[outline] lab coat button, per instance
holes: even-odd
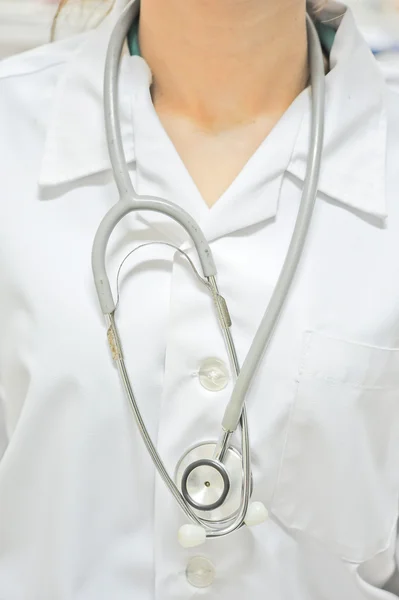
[[[215,577],[215,570],[211,561],[205,557],[199,556],[191,557],[188,562],[186,570],[186,577],[188,582],[193,586],[199,588],[209,587],[213,582]]]
[[[199,381],[204,388],[210,391],[219,391],[223,389],[227,386],[229,378],[228,370],[224,362],[217,358],[207,358],[201,363],[198,375],[199,375]]]

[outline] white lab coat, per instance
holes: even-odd
[[[389,87],[399,93],[399,51],[392,51],[388,50],[377,54],[378,63],[383,73],[385,81],[386,81]]]
[[[281,319],[247,399],[253,464],[254,498],[265,502],[272,517],[264,524],[188,551],[177,544],[177,531],[185,518],[155,471],[141,441],[112,362],[91,273],[90,251],[98,223],[118,197],[109,166],[102,116],[102,72],[110,30],[123,1],[97,30],[7,60],[0,65],[0,388],[5,450],[0,465],[0,599],[7,600],[187,600],[200,594],[206,599],[341,600],[387,600],[397,596],[382,589],[395,571],[395,544],[399,501],[399,101],[386,85],[348,10],[339,24],[328,73],[325,150],[315,213],[304,255]],[[230,307],[239,360],[243,361],[280,272],[295,221],[305,173],[309,131],[309,90],[303,91],[213,208],[208,209],[156,116],[149,92],[150,71],[142,58],[124,56],[120,94],[123,137],[133,183],[138,193],[166,197],[187,209],[202,226],[218,266],[218,283]],[[228,361],[211,300],[182,257],[169,248],[152,246],[134,253],[121,272],[121,303],[117,313],[128,369],[146,422],[171,473],[189,446],[218,437],[223,411],[232,389],[231,378],[225,388],[216,368],[207,375],[216,392],[198,375],[206,358]],[[161,239],[175,244],[196,258],[183,230],[163,217],[145,213],[125,218],[112,237],[107,264],[113,283],[119,263],[138,243]],[[207,557],[207,570],[192,558]]]

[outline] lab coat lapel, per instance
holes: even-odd
[[[41,169],[38,183],[42,187],[64,184],[110,168],[110,163],[104,125],[103,88],[105,58],[111,33],[116,21],[126,4],[126,0],[117,0],[111,12],[97,28],[85,34],[77,45],[76,53],[66,65],[57,85],[44,147]],[[131,129],[130,98],[134,90],[134,81],[130,57],[125,52],[121,64],[120,89],[119,97],[121,129],[127,163],[134,159]]]
[[[387,138],[387,117],[385,103],[386,89],[382,74],[365,41],[357,30],[352,13],[347,11],[337,32],[330,58],[331,69],[326,78],[326,97],[325,130],[322,163],[318,189],[321,194],[357,211],[382,218],[386,217],[385,163]],[[290,173],[303,182],[305,177],[308,152],[311,110],[310,101],[288,169]]]
[[[209,210],[198,191],[194,183],[160,121],[153,105],[149,88],[149,84],[145,82],[143,76],[144,70],[148,68],[144,60],[134,56],[136,60],[135,82],[138,82],[137,91],[132,101],[132,106],[135,158],[135,167],[133,177],[134,189],[139,196],[150,196],[168,200],[177,204],[187,211],[199,224],[204,221]],[[166,233],[169,242],[180,245],[187,239],[187,235],[183,228],[168,217],[161,214],[147,211],[138,213],[138,219],[156,229],[164,237]]]
[[[303,117],[306,100],[303,92],[292,104],[256,151],[230,186],[210,211],[203,225],[205,236],[211,241],[224,236],[264,222],[274,218],[277,214],[282,183],[285,171],[290,160],[296,137]]]
[[[305,106],[304,94],[297,98],[275,128],[264,141],[232,183],[212,208],[208,208],[180,157],[159,121],[151,101],[149,91],[140,86],[140,97],[136,97],[133,113],[134,117],[134,144],[136,156],[135,189],[139,195],[150,195],[166,198],[178,204],[195,218],[209,241],[274,217],[276,215],[283,174],[288,164]],[[139,218],[164,232],[166,227],[174,239],[174,243],[181,243],[187,236],[178,225],[174,226],[170,224],[170,219],[153,213],[141,213]]]
[[[381,72],[365,41],[357,30],[352,13],[348,9],[341,19],[330,57],[331,69],[326,78],[325,132],[322,165],[318,187],[319,199],[333,200],[358,212],[384,219],[386,215],[385,164],[387,121],[384,98],[385,86]],[[207,209],[181,161],[180,168],[172,168],[177,155],[169,139],[169,156],[157,137],[162,126],[148,134],[136,132],[136,145],[141,145],[141,138],[146,137],[146,161],[141,161],[142,156],[137,155],[138,165],[138,185],[141,193],[152,193],[162,196],[162,190],[167,190],[168,198],[190,211],[199,223],[209,241],[266,221],[276,216],[283,177],[287,173],[298,179],[301,188],[305,179],[308,156],[311,115],[311,89],[308,88],[296,99],[261,145],[229,188],[211,209]],[[147,121],[142,113],[136,124],[148,126]],[[161,225],[162,218],[150,216]],[[151,156],[156,157],[151,166]]]

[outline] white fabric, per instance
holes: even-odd
[[[327,83],[326,140],[319,195],[305,253],[279,325],[247,399],[253,459],[254,499],[264,502],[272,517],[264,524],[193,550],[179,547],[176,533],[185,520],[155,472],[137,431],[111,359],[91,273],[90,256],[93,237],[103,214],[117,199],[105,145],[101,97],[104,54],[112,24],[123,1],[96,31],[6,60],[0,66],[0,396],[7,447],[0,463],[0,600],[187,600],[200,594],[206,599],[341,600],[387,600],[398,596],[382,589],[395,570],[395,543],[399,501],[399,106],[347,10],[338,28]],[[309,129],[309,90],[302,92],[214,207],[208,209],[158,120],[148,90],[151,74],[143,59],[124,56],[121,89],[122,129],[133,182],[139,193],[160,195],[183,205],[199,221],[211,245],[218,268],[218,283],[229,304],[240,362],[244,358],[281,269],[294,224],[304,178]],[[122,301],[117,315],[129,372],[145,418],[170,472],[190,445],[215,438],[232,385],[212,393],[199,383],[198,372],[203,360],[212,357],[228,361],[211,301],[182,258],[165,247],[149,247],[134,254],[122,270]],[[180,245],[196,260],[183,231],[165,219],[144,213],[122,221],[112,238],[107,262],[113,282],[121,259],[140,242],[161,239]],[[185,579],[187,562],[196,555],[209,559],[215,568],[214,582],[200,591]]]
[[[399,93],[399,51],[386,51],[378,54],[377,57],[379,65],[381,68],[384,75],[384,80],[388,83],[389,87]]]

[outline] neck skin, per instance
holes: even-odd
[[[217,133],[248,124],[263,116],[277,120],[306,86],[308,78],[305,0],[141,0],[139,41],[142,54],[151,68],[153,75],[152,95],[155,108],[159,114],[180,116],[191,121],[204,132]]]

